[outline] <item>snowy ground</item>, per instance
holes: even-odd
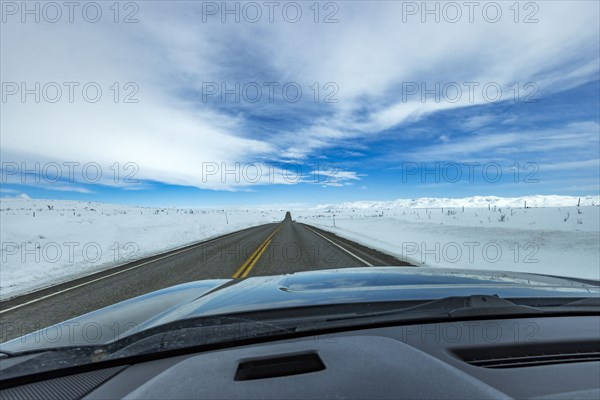
[[[563,196],[533,196],[526,198],[505,199],[494,197],[478,197],[463,199],[428,199],[400,200],[389,202],[360,202],[321,206],[311,210],[295,210],[295,220],[315,225],[347,238],[395,255],[416,265],[442,267],[519,271],[596,279],[600,279],[600,202],[599,196],[582,198],[578,208],[578,198]]]
[[[205,239],[256,225],[282,220],[286,210],[273,211],[228,209],[226,216],[223,210],[205,209],[180,209],[139,207],[71,201],[16,199],[1,198],[0,203],[1,235],[0,300],[110,267]]]
[[[526,198],[475,197],[464,199],[423,199],[346,203],[291,210],[294,220],[309,223],[423,266],[432,266],[521,271],[600,279],[600,200],[598,196],[582,198],[578,208],[578,198],[559,196],[531,196]],[[2,198],[0,202],[1,228],[0,300],[113,266],[202,240],[255,225],[282,220],[286,210],[238,209],[184,209],[137,207],[85,202]]]

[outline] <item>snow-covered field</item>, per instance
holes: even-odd
[[[578,198],[563,196],[532,196],[525,198],[474,197],[463,199],[418,199],[377,202],[344,203],[291,210],[294,220],[315,225],[422,266],[432,266],[522,271],[596,279],[600,279],[600,200],[598,196],[582,198],[578,208]],[[85,202],[20,198],[1,198],[0,203],[1,235],[0,300],[164,251],[251,226],[282,220],[286,209],[190,209],[138,207]]]
[[[297,221],[315,225],[347,238],[394,255],[417,265],[424,266],[518,271],[596,279],[600,279],[600,198],[596,196],[582,197],[578,208],[579,198],[566,196],[531,196],[523,198],[474,197],[462,199],[419,199],[384,202],[360,202],[324,205],[311,210],[297,210],[294,214]]]
[[[19,294],[91,273],[113,266],[195,242],[256,225],[282,220],[286,210],[229,209],[225,212],[213,209],[184,209],[137,207],[97,203],[55,200],[35,200],[24,198],[1,198],[0,203],[1,235],[0,299],[5,299]]]

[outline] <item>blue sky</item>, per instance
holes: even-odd
[[[482,18],[454,23],[410,18],[403,22],[401,3],[337,3],[336,23],[322,24],[324,8],[317,22],[304,2],[303,18],[294,24],[274,14],[274,22],[222,21],[219,13],[208,15],[199,2],[141,2],[133,24],[115,23],[110,17],[93,24],[83,20],[35,23],[8,18],[2,25],[2,197],[26,193],[32,197],[169,206],[230,206],[282,204],[314,204],[358,200],[385,200],[420,197],[519,196],[534,194],[582,195],[600,192],[600,79],[598,2],[541,2],[536,23],[515,22],[507,7],[501,20],[491,23]],[[80,89],[86,85],[103,91],[97,102],[87,101]],[[56,102],[50,100],[54,82],[63,92]],[[74,99],[69,101],[65,82],[75,82]],[[40,88],[37,102],[34,94],[37,82]],[[21,98],[23,86],[31,92]]]

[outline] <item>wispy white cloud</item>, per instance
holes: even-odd
[[[337,187],[351,185],[354,183],[352,181],[360,180],[361,176],[353,171],[347,171],[341,170],[334,166],[330,166],[329,168],[325,168],[311,171],[310,175],[316,179],[311,183],[318,183],[324,186],[330,186]]]
[[[570,161],[555,163],[549,163],[543,164],[539,167],[544,171],[580,171],[583,169],[587,169],[596,168],[596,170],[600,171],[600,159],[588,159],[590,160]]]
[[[295,25],[279,20],[274,23],[201,23],[200,3],[143,2],[138,24],[126,25],[104,20],[100,23],[48,24],[3,23],[2,40],[3,55],[1,63],[4,82],[97,82],[104,90],[102,101],[93,104],[83,101],[51,103],[10,101],[2,105],[2,154],[26,154],[29,159],[90,160],[104,164],[135,162],[139,167],[138,179],[205,188],[228,190],[258,184],[290,184],[284,179],[225,181],[217,175],[208,179],[201,173],[206,163],[264,162],[282,160],[307,160],[318,151],[357,138],[368,137],[410,121],[418,120],[441,110],[449,110],[487,103],[479,89],[471,99],[464,93],[459,102],[403,99],[402,83],[496,82],[507,95],[513,83],[535,82],[541,89],[540,96],[563,90],[598,78],[598,3],[543,2],[538,24],[517,24],[509,17],[498,23],[421,23],[418,17],[401,24],[402,2],[348,2],[340,3],[339,24],[315,24],[310,17]],[[551,132],[541,137],[539,133],[508,132],[464,139],[445,140],[415,153],[413,157],[463,157],[486,151],[502,155],[526,147],[530,152],[580,148],[591,140],[590,132]],[[306,90],[301,102],[292,104],[283,101],[233,104],[204,103],[201,98],[202,82],[297,82]],[[304,122],[273,128],[273,132],[257,134],[252,114],[286,116]],[[114,81],[122,86],[129,81],[139,86],[138,103],[112,102]],[[314,102],[310,85],[333,82],[338,86],[337,103]],[[492,121],[492,117],[484,115],[465,121],[467,129],[477,129]],[[357,180],[356,173],[348,172],[345,181]]]
[[[56,186],[51,185],[43,187],[45,189],[57,191],[70,192],[74,192],[86,194],[91,194],[95,192],[92,190],[72,185],[64,185]]]
[[[482,115],[476,115],[468,118],[461,123],[462,128],[469,131],[473,131],[489,125],[494,122],[497,121],[497,117],[493,115],[489,114],[484,114]]]
[[[453,160],[471,160],[484,158],[488,161],[514,156],[520,158],[534,155],[539,162],[547,162],[546,158],[556,160],[565,157],[578,157],[585,156],[590,157],[593,152],[598,150],[598,134],[600,127],[598,122],[591,121],[580,123],[572,123],[560,128],[548,128],[536,130],[502,131],[488,132],[484,135],[473,134],[450,142],[426,145],[402,155],[407,159],[418,161]],[[562,166],[573,165],[585,166],[581,162],[563,161]],[[592,161],[586,161],[586,167],[594,166]],[[562,163],[549,164],[550,168]]]
[[[21,193],[20,192],[20,191],[13,189],[4,188],[0,188],[0,193],[11,194]]]

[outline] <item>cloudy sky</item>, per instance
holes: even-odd
[[[492,2],[456,3],[386,2],[177,2],[78,3],[72,9],[57,3],[2,2],[1,59],[2,100],[1,123],[2,197],[28,193],[31,197],[92,200],[145,204],[200,206],[209,205],[310,204],[349,200],[486,195],[515,196],[531,194],[597,194],[599,190],[600,90],[599,2],[590,1]]]

